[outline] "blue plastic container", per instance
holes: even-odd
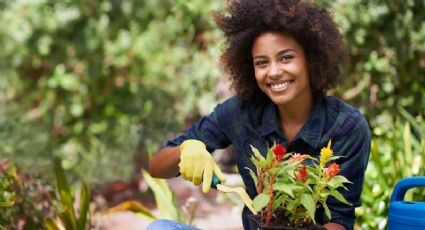
[[[425,187],[425,175],[420,177],[412,177],[403,179],[398,182],[395,187],[391,197],[389,212],[389,230],[425,230],[425,202],[413,201],[404,201],[404,197],[406,192],[410,189],[416,187]]]

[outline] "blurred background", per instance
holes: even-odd
[[[203,202],[190,200],[190,194],[173,187],[173,181],[156,180],[142,173],[151,155],[163,145],[165,141],[183,131],[200,117],[209,113],[215,105],[232,94],[219,60],[223,44],[222,34],[213,22],[212,11],[224,8],[226,1],[186,0],[98,0],[94,1],[74,0],[0,0],[0,229],[52,229],[56,226],[68,229],[108,229],[110,213],[131,210],[143,219],[151,220],[161,216],[196,224],[197,210]],[[341,30],[349,49],[352,63],[344,70],[345,82],[330,93],[341,98],[361,110],[368,120],[373,134],[372,151],[365,181],[362,207],[357,209],[356,229],[386,229],[389,200],[394,185],[401,178],[425,174],[425,13],[425,0],[315,0],[319,4],[330,10]],[[225,151],[216,155],[228,174],[234,173],[231,151]],[[231,197],[221,197],[216,194],[204,199],[220,198],[220,204],[230,208],[241,205]],[[405,199],[425,200],[425,191],[411,189]],[[188,184],[187,189],[197,189]],[[219,211],[212,209],[204,213]]]

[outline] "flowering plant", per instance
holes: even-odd
[[[338,174],[340,171],[339,164],[330,162],[340,157],[334,156],[331,147],[331,140],[329,140],[327,147],[322,147],[319,160],[306,154],[292,153],[286,153],[285,149],[282,145],[278,144],[268,149],[267,156],[263,157],[255,147],[251,146],[253,153],[251,160],[254,164],[256,168],[256,173],[248,168],[249,171],[254,180],[258,194],[253,201],[253,206],[261,218],[261,222],[266,225],[278,224],[282,224],[294,227],[303,227],[307,225],[316,224],[315,215],[316,208],[320,205],[322,205],[328,218],[331,219],[331,213],[326,203],[328,197],[332,196],[344,204],[351,205],[337,189],[341,187],[347,190],[343,183],[352,183],[343,176]],[[302,163],[307,159],[309,159],[313,162],[312,166],[307,165]],[[278,222],[285,219],[285,223]]]

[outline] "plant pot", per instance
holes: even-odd
[[[312,225],[304,228],[292,227],[285,226],[279,225],[265,226],[265,225],[261,223],[261,219],[260,216],[256,215],[249,215],[249,230],[326,230],[323,226],[319,225]]]

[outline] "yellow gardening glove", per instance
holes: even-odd
[[[180,161],[179,165],[181,174],[184,179],[192,182],[193,184],[198,185],[202,182],[202,189],[204,193],[207,193],[210,189],[212,178],[214,174],[224,183],[226,179],[223,175],[220,169],[209,152],[207,151],[204,143],[200,141],[196,140],[185,140],[180,146]]]

